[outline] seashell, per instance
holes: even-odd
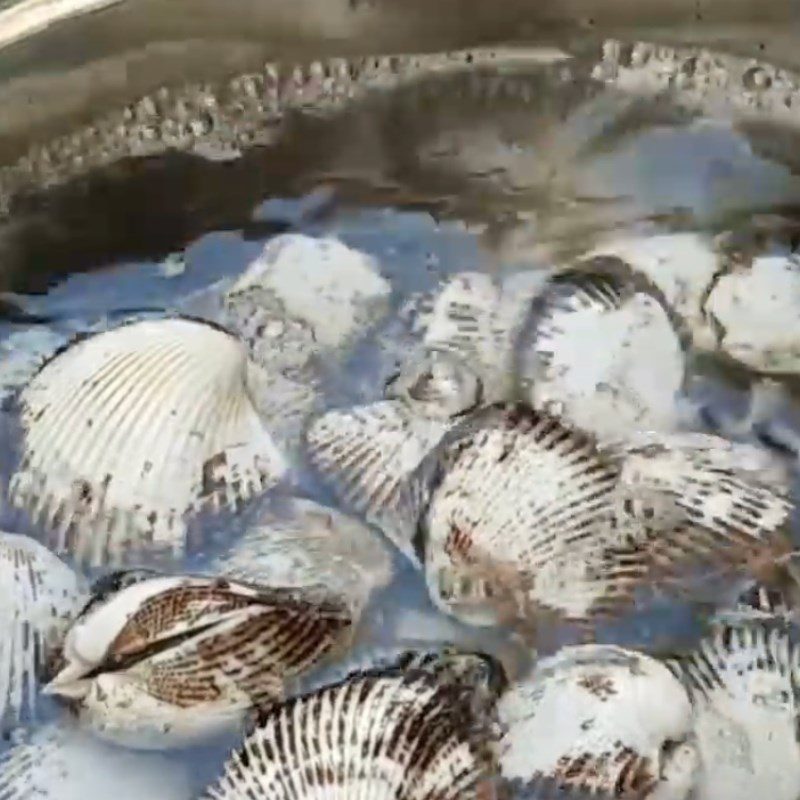
[[[676,400],[684,380],[684,358],[680,342],[666,312],[653,296],[636,290],[632,281],[594,271],[593,265],[563,272],[554,276],[531,304],[528,318],[516,342],[518,393],[535,407],[542,408],[557,404],[565,418],[603,438],[616,436],[636,428],[670,430],[676,427],[678,420]]]
[[[500,615],[527,619],[545,610],[581,624],[619,613],[631,604],[636,588],[679,574],[684,567],[712,563],[734,569],[773,555],[787,544],[784,534],[792,507],[781,491],[774,491],[737,462],[737,446],[713,437],[691,439],[694,447],[685,447],[686,437],[650,434],[641,442],[602,450],[592,437],[546,414],[523,406],[494,405],[466,416],[444,436],[400,490],[388,525],[424,554],[426,578],[432,598],[439,607],[473,624],[494,624]]]
[[[671,233],[648,236],[637,236],[607,239],[585,256],[588,260],[597,257],[617,257],[630,266],[633,273],[644,277],[659,290],[668,307],[680,318],[682,331],[688,333],[694,346],[704,349],[715,349],[715,338],[706,318],[703,309],[707,294],[721,266],[711,238],[697,233]]]
[[[22,462],[10,485],[11,500],[52,531],[56,549],[95,563],[118,560],[127,550],[149,545],[183,549],[187,514],[206,506],[235,506],[279,481],[288,468],[258,412],[250,386],[263,385],[258,369],[235,338],[212,325],[186,319],[163,319],[136,322],[87,338],[77,339],[45,365],[22,392]]]
[[[749,368],[761,373],[796,374],[800,369],[800,340],[798,334],[800,299],[800,260],[796,254],[788,255],[766,255],[754,258],[748,268],[732,271],[719,277],[711,290],[704,307],[719,335],[718,346],[722,352]]]
[[[274,365],[276,357],[285,365],[303,366],[313,354],[347,347],[367,328],[377,322],[387,311],[391,286],[380,274],[377,263],[370,257],[347,246],[334,238],[315,238],[299,234],[285,234],[273,238],[226,293],[225,302],[228,317],[234,327],[250,345],[254,358],[267,366]]]
[[[355,673],[342,681],[267,709],[239,751],[234,753],[225,765],[223,776],[205,795],[214,800],[243,800],[247,798],[353,800],[357,797],[372,800],[467,800],[487,797],[486,789],[491,786],[492,766],[486,743],[485,723],[474,711],[471,688],[444,672],[419,664],[405,668],[399,667]]]
[[[314,466],[330,481],[340,498],[353,510],[364,515],[369,522],[378,525],[407,556],[416,562],[416,557],[410,549],[408,538],[394,526],[402,484],[448,429],[448,424],[440,419],[426,419],[415,414],[404,401],[395,399],[349,409],[328,411],[309,426],[306,436],[309,457]]]
[[[85,591],[80,578],[63,562],[39,543],[25,536],[0,532],[0,722],[17,723],[25,713],[33,715],[35,711],[38,678],[45,665],[51,649],[66,629],[70,618],[79,610]]]
[[[356,620],[372,594],[388,585],[392,577],[391,553],[377,534],[359,521],[341,512],[306,499],[292,498],[277,508],[265,511],[258,520],[230,550],[215,560],[211,572],[263,585],[302,588],[322,585],[333,595],[340,597],[349,607]]]
[[[698,756],[692,734],[692,709],[685,689],[664,665],[646,655],[612,646],[587,645],[567,648],[539,662],[531,675],[512,685],[496,705],[502,733],[496,747],[502,776],[521,786],[551,787],[553,797],[579,796],[625,798],[669,800],[688,800],[698,768]]]
[[[415,415],[426,419],[448,421],[478,406],[483,399],[483,383],[479,375],[457,354],[428,348],[414,353],[403,365],[401,370],[388,381],[385,391],[385,398],[402,400]]]
[[[100,602],[90,602],[69,629],[64,640],[60,669],[43,691],[68,701],[83,723],[104,739],[142,748],[182,746],[237,727],[251,708],[281,699],[288,683],[350,639],[351,616],[341,603],[308,592],[264,587],[223,578],[181,576],[156,578],[137,570],[130,581],[118,573],[99,585]],[[113,594],[114,585],[123,587]]]
[[[701,760],[701,768],[693,797],[697,800],[749,800],[756,797],[768,797],[772,800],[794,800],[800,793],[800,746],[797,733],[800,702],[800,653],[796,628],[777,617],[741,616],[721,618],[714,623],[711,634],[689,655],[669,662],[669,666],[687,687],[693,706],[695,735]]]
[[[187,767],[161,754],[138,753],[112,747],[66,724],[58,723],[39,728],[28,740],[17,744],[0,756],[0,799],[5,800],[82,800],[97,797],[113,797],[117,800],[141,800],[145,797],[156,797],[160,800],[190,800],[192,794]]]

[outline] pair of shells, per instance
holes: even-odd
[[[530,272],[507,276],[499,285],[484,273],[463,273],[448,281],[421,317],[423,352],[431,352],[434,363],[444,352],[460,359],[462,372],[477,377],[448,388],[446,375],[437,398],[411,398],[416,412],[429,416],[452,415],[477,402],[519,399],[538,407],[556,406],[568,420],[603,437],[615,437],[632,428],[666,430],[674,428],[678,420],[677,396],[684,381],[684,355],[668,309],[657,289],[649,285],[640,288],[629,266],[617,258],[597,256],[562,272]],[[411,362],[405,365],[400,378],[412,388],[431,368]]]
[[[21,392],[22,461],[10,484],[10,501],[52,532],[54,548],[95,564],[119,560],[125,552],[143,546],[182,552],[189,518],[203,508],[235,507],[287,478],[290,466],[284,447],[317,400],[316,378],[306,370],[314,354],[346,346],[381,311],[389,289],[372,260],[336,241],[289,235],[275,239],[224,296],[225,314],[236,335],[208,322],[184,318],[145,320],[74,341],[44,364]]]
[[[263,513],[259,521],[229,550],[210,563],[209,576],[162,576],[147,570],[114,571],[91,587],[51,552],[33,540],[13,534],[0,534],[0,572],[3,600],[0,616],[0,719],[12,724],[35,713],[37,677],[48,672],[53,679],[45,691],[68,700],[86,725],[104,737],[135,746],[170,745],[211,736],[215,730],[234,727],[252,706],[278,697],[314,664],[349,644],[372,592],[388,584],[392,574],[389,552],[371,531],[356,521],[310,501],[296,499]]]
[[[611,254],[627,261],[632,269],[657,286],[676,313],[695,348],[721,353],[756,373],[782,375],[798,373],[797,309],[800,298],[800,262],[791,244],[782,247],[780,230],[759,231],[757,221],[752,226],[714,241],[699,234],[687,233],[613,239],[603,242],[594,255]],[[764,235],[773,242],[768,250],[756,243]],[[750,232],[754,242],[740,241]]]
[[[436,430],[428,439],[393,415],[385,403],[351,412],[330,412],[311,427],[309,437],[311,457],[344,497],[382,528],[415,563],[423,561],[430,594],[438,606],[474,624],[494,624],[500,619],[532,619],[541,611],[553,612],[560,618],[587,625],[631,607],[636,589],[681,576],[683,568],[705,566],[738,572],[759,559],[767,565],[790,548],[785,535],[792,509],[783,476],[760,449],[701,434],[640,434],[614,446],[598,444],[594,438],[547,414],[524,406],[495,405],[469,412],[454,425]]]
[[[741,800],[762,796],[790,800],[800,793],[800,743],[797,737],[800,658],[796,630],[779,619],[742,615],[713,622],[710,634],[690,654],[662,662],[640,653],[611,646],[584,646],[568,648],[538,664],[530,677],[513,684],[497,705],[503,733],[497,748],[502,775],[522,785],[548,781],[572,791],[585,791],[588,796],[658,800]]]

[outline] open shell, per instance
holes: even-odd
[[[95,563],[118,560],[125,551],[147,545],[180,551],[184,544],[187,514],[206,506],[234,506],[276,483],[286,473],[286,463],[256,410],[250,388],[252,372],[257,370],[239,340],[212,325],[180,318],[141,321],[73,342],[45,365],[21,393],[23,431],[22,464],[10,483],[11,500],[52,531],[56,548]]]
[[[66,629],[70,619],[79,609],[86,591],[81,578],[44,546],[25,536],[0,532],[0,723],[19,721],[24,713],[31,714],[35,711],[38,678],[45,665],[49,652]]]
[[[313,800],[467,800],[479,798],[491,779],[491,763],[485,742],[485,725],[475,714],[469,687],[421,664],[401,668],[355,673],[342,682],[290,700],[263,713],[257,727],[227,762],[222,778],[206,794],[214,800]]]
[[[352,617],[340,602],[296,590],[267,588],[222,578],[184,577],[153,577],[135,573],[133,582],[121,581],[119,592],[106,592],[106,580],[101,583],[101,598],[89,604],[68,631],[63,645],[62,667],[45,690],[74,704],[82,721],[105,738],[132,746],[147,748],[184,744],[218,734],[239,725],[250,708],[282,699],[287,684],[340,646],[349,643]]]

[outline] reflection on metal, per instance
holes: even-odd
[[[65,19],[98,10],[122,1],[120,0],[23,0],[0,11],[0,48],[30,36],[55,23]]]

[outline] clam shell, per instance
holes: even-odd
[[[666,312],[654,297],[635,290],[632,282],[595,272],[576,269],[557,274],[533,301],[528,319],[516,343],[519,391],[536,408],[557,407],[560,414],[575,424],[604,438],[622,434],[636,428],[666,430],[674,428],[678,421],[676,400],[684,379],[684,358],[680,342]]]
[[[711,634],[689,655],[669,662],[669,666],[688,688],[694,711],[694,725],[702,766],[694,797],[698,800],[747,800],[758,797],[768,797],[775,800],[794,800],[800,793],[800,745],[798,741],[798,717],[800,713],[800,651],[797,628],[776,617],[744,615],[722,617],[714,624]]]
[[[35,710],[38,678],[51,648],[66,628],[70,617],[78,611],[86,590],[79,576],[44,546],[25,536],[0,532],[0,722],[17,722],[25,712],[32,715]]]
[[[416,561],[410,546],[411,534],[408,528],[398,523],[398,504],[403,483],[431,450],[448,428],[446,421],[422,419],[411,412],[407,405],[398,400],[389,400],[347,410],[333,410],[321,416],[310,425],[306,438],[310,460],[334,488],[341,499],[353,510],[364,514],[369,522],[378,525],[405,554]]]
[[[272,364],[276,357],[288,364],[302,365],[315,351],[344,349],[367,328],[382,318],[388,309],[390,285],[380,274],[377,262],[369,256],[347,246],[334,238],[315,238],[300,234],[285,234],[271,239],[262,251],[226,293],[225,302],[231,323],[251,345],[254,358]]]
[[[322,586],[333,595],[342,597],[357,616],[366,605],[372,593],[388,585],[392,576],[391,554],[386,544],[378,534],[359,521],[339,511],[307,499],[293,498],[263,513],[256,524],[250,527],[228,552],[216,559],[210,571],[261,584],[296,588]]]
[[[80,719],[102,737],[134,747],[182,746],[227,731],[242,721],[248,709],[280,699],[287,685],[341,645],[349,643],[352,617],[340,602],[294,590],[268,588],[227,579],[177,576],[138,580],[98,604],[91,605],[72,625],[63,644],[64,666],[45,690],[77,700]]]
[[[449,431],[404,486],[395,505],[397,518],[410,530],[419,521],[418,546],[424,550],[426,575],[431,596],[440,607],[476,624],[492,624],[500,613],[526,617],[546,608],[565,618],[584,623],[619,612],[632,603],[635,588],[679,573],[686,566],[723,562],[727,568],[744,568],[746,559],[769,555],[786,544],[783,534],[791,508],[783,494],[767,487],[742,464],[737,464],[736,447],[710,436],[703,447],[683,447],[680,436],[674,444],[668,436],[647,435],[646,443],[601,450],[593,438],[551,416],[523,406],[497,405],[475,412]]]
[[[51,724],[32,733],[29,740],[18,744],[0,757],[0,799],[7,800],[84,800],[112,796],[118,800],[141,800],[147,796],[164,800],[189,800],[193,796],[186,767],[161,755],[136,753],[109,746],[67,724]]]
[[[796,255],[769,255],[755,258],[749,266],[722,276],[717,280],[705,304],[705,308],[720,335],[718,346],[725,353],[746,366],[759,372],[796,374],[800,369],[800,341],[798,332],[800,300],[800,258]]]
[[[186,515],[204,506],[234,506],[279,481],[288,467],[258,413],[249,386],[256,368],[237,339],[210,324],[180,318],[142,321],[75,341],[49,361],[22,391],[22,462],[10,485],[11,500],[52,531],[56,549],[96,563],[119,559],[126,550],[149,545],[182,549],[186,532]]]
[[[352,675],[342,682],[287,701],[264,712],[257,727],[226,763],[223,776],[205,795],[214,800],[243,800],[248,797],[278,800],[390,800],[467,800],[481,797],[481,785],[488,782],[490,765],[483,738],[483,723],[475,718],[469,688],[424,669],[393,669]]]
[[[681,318],[683,329],[690,334],[695,346],[707,349],[715,349],[715,338],[706,318],[704,308],[706,296],[720,267],[720,261],[710,237],[694,233],[675,233],[607,239],[586,258],[616,256],[628,264],[634,272],[644,276],[659,289],[670,308]]]
[[[551,786],[622,798],[658,798],[662,800],[686,800],[694,782],[698,760],[692,737],[692,709],[684,687],[664,665],[642,654],[616,647],[591,645],[565,648],[553,657],[540,661],[530,676],[512,685],[496,706],[502,733],[497,748],[502,775],[523,785],[551,782]]]

